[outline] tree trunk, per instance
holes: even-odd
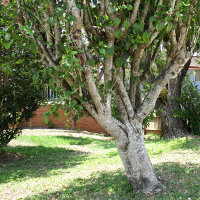
[[[156,109],[161,109],[160,115],[161,119],[162,127],[162,136],[167,139],[182,137],[188,134],[188,132],[187,127],[185,123],[182,119],[174,117],[174,111],[180,109],[179,105],[175,102],[175,98],[180,97],[181,93],[181,88],[182,82],[187,72],[190,65],[191,60],[189,60],[185,65],[181,72],[179,74],[176,78],[169,81],[168,86],[168,92],[165,99],[161,98],[158,99],[156,105]]]
[[[117,145],[118,151],[122,160],[128,179],[134,190],[134,191],[138,192],[142,192],[149,195],[151,194],[155,194],[160,192],[165,188],[158,179],[155,174],[149,157],[146,150],[142,132],[142,123],[138,124],[137,125],[137,126],[132,129],[132,133],[128,134],[129,136],[129,142],[125,149],[121,148]],[[118,144],[117,142],[116,140],[116,144]]]
[[[167,139],[171,139],[176,138],[183,137],[188,133],[187,130],[186,126],[183,121],[182,119],[174,117],[173,113],[176,108],[175,106],[170,105],[168,106],[164,106],[161,113],[160,114],[162,125],[162,136]]]
[[[132,187],[135,192],[141,192],[147,195],[152,195],[161,192],[165,189],[165,186],[160,182],[155,174],[154,170],[146,149],[143,135],[142,130],[142,121],[134,120],[134,125],[127,122],[126,125],[128,124],[128,131],[121,130],[117,135],[121,135],[122,132],[124,132],[124,137],[115,138],[117,149],[121,158],[123,164],[125,169],[125,172]],[[112,135],[113,130],[117,131],[120,129],[113,127],[117,127],[115,123],[112,123],[112,126],[105,126],[103,127]],[[106,120],[107,122],[110,120]],[[101,124],[105,125],[105,123]]]

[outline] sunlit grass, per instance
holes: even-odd
[[[146,138],[146,146],[158,176],[165,179],[167,188],[165,192],[152,197],[148,197],[133,193],[124,173],[124,170],[120,159],[115,147],[115,143],[111,138],[97,135],[93,135],[85,133],[68,133],[64,131],[60,131],[48,134],[46,131],[44,136],[42,130],[38,130],[37,132],[33,131],[34,135],[29,132],[21,136],[7,147],[6,151],[22,155],[21,159],[4,164],[0,164],[0,200],[13,199],[37,199],[41,200],[54,199],[69,199],[73,200],[80,199],[103,199],[123,200],[134,199],[138,200],[153,199],[163,199],[167,200],[172,199],[200,199],[200,139],[185,138],[167,141],[156,138]]]

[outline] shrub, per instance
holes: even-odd
[[[175,100],[175,101],[179,103],[181,109],[179,110],[175,110],[175,117],[179,117],[183,119],[187,124],[192,133],[196,135],[200,135],[200,90],[199,92],[198,87],[189,77],[187,75],[183,83],[181,92],[181,96]]]
[[[33,117],[33,113],[38,107],[40,102],[43,97],[41,87],[34,87],[33,80],[31,72],[23,69],[23,65],[13,67],[9,72],[4,72],[0,67],[0,113],[1,111],[0,120],[0,150],[5,146],[20,133],[24,120],[28,120]]]

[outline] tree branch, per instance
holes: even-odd
[[[127,113],[129,117],[129,118],[131,121],[134,115],[134,111],[132,106],[127,92],[122,81],[119,76],[116,76],[116,85],[121,98],[124,105],[127,111]]]
[[[98,113],[102,113],[106,110],[105,109],[103,106],[102,101],[103,103],[102,99],[99,94],[93,78],[91,71],[91,67],[87,65],[88,66],[84,68],[85,78],[86,80],[85,81],[87,85],[89,91],[92,99],[96,108]]]
[[[142,0],[136,0],[135,2],[133,11],[130,18],[130,24],[133,25],[135,23],[137,16],[139,8],[141,1]]]
[[[110,18],[110,19],[114,21],[114,20],[116,17],[116,15],[112,12],[111,8],[111,4],[110,0],[105,0],[105,9],[107,13]]]
[[[101,1],[100,5],[100,8],[98,13],[100,17],[101,16],[104,16],[105,12],[105,0],[101,0],[100,3]]]
[[[172,60],[172,61],[170,66],[165,68],[151,86],[151,87],[148,93],[142,103],[142,104],[137,110],[135,114],[135,116],[141,120],[143,120],[153,109],[155,105],[157,99],[164,86],[168,83],[169,80],[176,77],[181,70],[185,64],[191,57],[191,52],[187,52],[183,49],[177,54],[176,58],[170,60]]]
[[[134,56],[133,58],[134,62],[132,62],[131,69],[130,77],[129,90],[129,95],[131,103],[134,109],[135,105],[135,99],[136,87],[138,80],[137,82],[137,78],[139,75],[139,70],[141,59],[142,59],[145,47],[143,44],[139,46],[137,50],[135,50]]]
[[[46,34],[47,42],[47,49],[52,58],[53,58],[53,53],[51,47],[53,44],[53,40],[50,26],[48,20],[49,22],[49,16],[46,10],[43,10],[44,22],[44,30]]]
[[[149,0],[147,3],[145,3],[143,11],[141,18],[142,22],[144,23],[145,20],[147,16],[149,10],[150,2]]]

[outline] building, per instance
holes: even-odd
[[[44,119],[44,113],[48,112],[51,107],[52,99],[57,99],[57,94],[49,88],[47,87],[45,92],[44,92],[46,97],[48,100],[48,104],[46,105],[41,105],[37,111],[35,112],[35,116],[28,122],[24,122],[24,128],[63,128],[81,130],[92,132],[102,133],[106,133],[106,132],[92,117],[87,114],[86,114],[81,118],[74,122],[73,118],[73,114],[72,112],[70,116],[68,115],[67,117],[64,113],[64,110],[60,109],[58,111],[60,118],[59,120],[57,117],[52,117],[49,121],[48,119],[48,124]]]
[[[200,91],[200,58],[196,56],[194,56],[192,60],[189,68],[188,73],[190,76],[191,80],[195,82],[199,89]]]
[[[45,124],[43,114],[48,111],[51,105],[46,105],[48,106],[41,106],[36,112],[36,113],[35,117],[30,120],[30,122],[25,122],[24,127],[34,128],[38,127],[49,128],[47,127],[56,128],[62,128],[77,129],[84,130],[92,132],[99,132],[106,133],[106,131],[91,117],[87,115],[85,115],[75,123],[73,122],[72,115],[71,117],[67,117],[63,115],[63,110],[59,110],[60,117],[61,119],[59,120],[55,117],[52,119],[51,124]],[[196,55],[192,60],[189,68],[188,73],[193,81],[195,81],[199,88],[200,90],[200,60]],[[144,131],[144,133],[147,133],[152,132],[157,134],[161,134],[162,130],[161,129],[162,125],[159,117],[155,117],[150,123],[149,127],[147,127]],[[47,88],[47,91],[46,91],[48,99],[57,98],[56,93]]]

